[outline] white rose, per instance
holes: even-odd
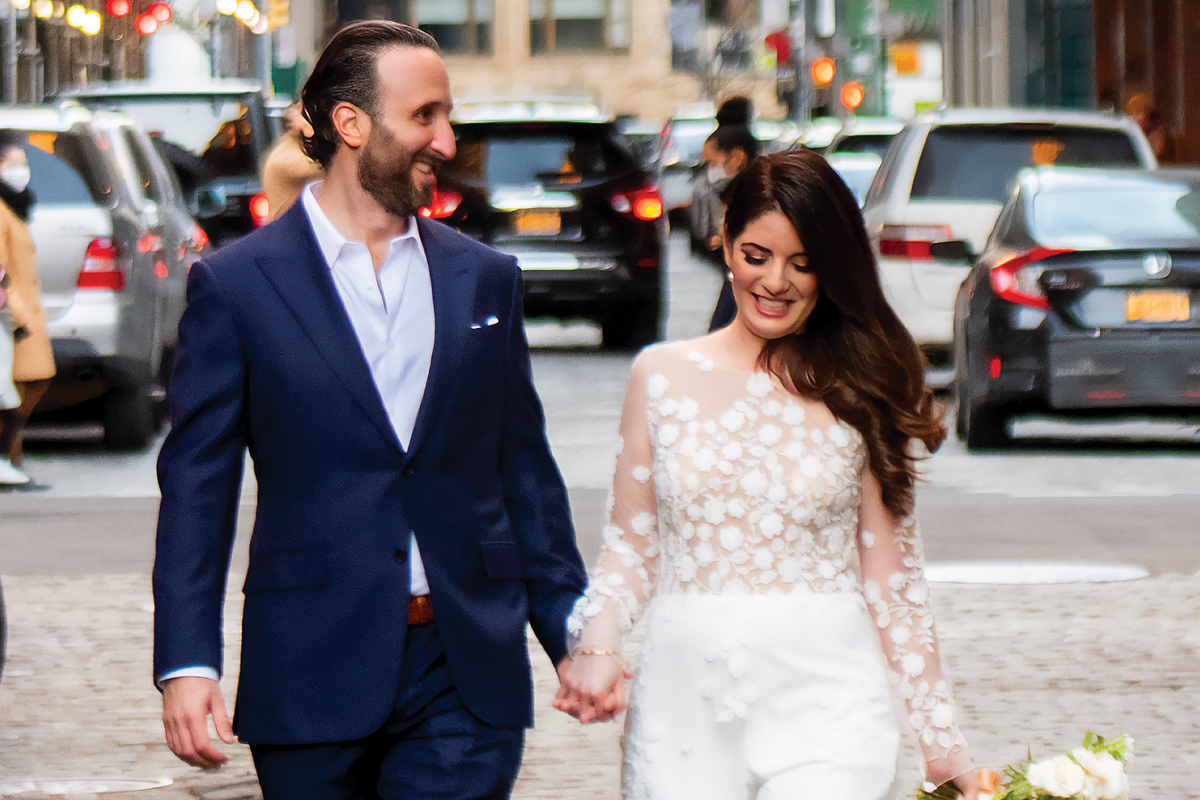
[[[734,410],[729,410],[724,412],[721,418],[721,426],[732,432],[740,430],[745,422],[745,416],[741,412]]]
[[[1070,754],[1085,772],[1085,792],[1089,797],[1098,800],[1125,800],[1129,787],[1128,779],[1124,772],[1123,764],[1108,753],[1095,753],[1082,748],[1077,748]]]
[[[698,414],[699,410],[699,406],[697,402],[689,397],[685,397],[679,402],[676,416],[680,421],[687,422],[693,420]]]
[[[778,514],[768,513],[763,516],[759,523],[759,529],[764,537],[769,538],[773,538],[779,535],[783,530],[783,519]]]
[[[647,383],[647,391],[649,398],[656,399],[661,398],[670,386],[670,382],[663,374],[654,374],[649,379]]]
[[[677,440],[679,433],[679,429],[676,425],[668,424],[660,428],[658,436],[659,444],[664,447],[669,447]]]
[[[777,426],[772,424],[768,424],[761,429],[758,436],[760,442],[768,447],[777,443],[782,439],[783,433],[782,429]]]
[[[758,397],[763,397],[770,393],[773,387],[772,381],[768,373],[756,372],[749,379],[747,385],[747,390],[751,396]]]
[[[725,521],[726,515],[726,508],[724,503],[719,499],[708,499],[704,505],[704,516],[705,520],[712,524],[717,524]]]
[[[740,481],[741,488],[751,497],[760,497],[768,490],[768,480],[766,475],[760,470],[752,470],[745,475]]]
[[[1031,785],[1044,791],[1054,797],[1067,798],[1074,797],[1083,791],[1085,776],[1084,770],[1067,756],[1063,755],[1048,761],[1038,762],[1030,765],[1027,771],[1027,776]]]

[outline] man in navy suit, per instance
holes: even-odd
[[[402,24],[370,20],[343,28],[321,55],[301,96],[314,132],[304,147],[327,171],[279,221],[226,247],[192,268],[171,388],[172,429],[159,456],[161,500],[154,571],[156,680],[163,691],[165,736],[172,751],[189,764],[212,768],[226,760],[206,732],[210,715],[221,740],[249,742],[266,799],[507,798],[519,766],[524,730],[533,721],[527,621],[556,665],[566,664],[565,619],[585,583],[562,480],[549,452],[523,331],[521,281],[515,261],[415,213],[431,200],[437,168],[455,153],[448,78],[432,37]],[[232,726],[217,681],[222,664],[221,614],[246,450],[252,459],[258,495],[246,580],[239,682]]]

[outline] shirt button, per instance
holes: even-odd
[[[402,549],[396,549],[394,552],[394,557],[397,562],[401,563],[405,563],[407,560],[407,552]]]

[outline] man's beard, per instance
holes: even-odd
[[[414,153],[405,149],[382,124],[374,124],[358,161],[357,176],[361,187],[387,211],[401,217],[412,216],[422,207],[432,203],[432,189],[419,186],[413,178]]]

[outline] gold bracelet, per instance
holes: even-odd
[[[621,653],[596,646],[581,646],[573,649],[570,654],[573,659],[580,656],[606,656],[622,658]]]

